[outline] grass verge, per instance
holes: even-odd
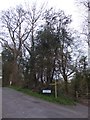
[[[56,98],[52,95],[46,95],[35,92],[31,91],[30,89],[24,88],[13,86],[8,86],[11,88],[26,94],[32,96],[45,100],[49,102],[60,104],[65,105],[75,105],[76,104],[74,100],[68,97],[66,97],[62,95]]]

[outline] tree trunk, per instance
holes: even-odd
[[[67,96],[68,92],[68,82],[67,77],[68,76],[64,75],[65,87],[65,93]]]
[[[9,81],[13,81],[12,82],[13,85],[17,85],[18,83],[18,79],[19,73],[18,66],[16,60],[14,60],[12,66],[12,73],[10,75]]]
[[[35,61],[34,52],[32,52],[30,64],[30,85],[28,85],[32,88],[36,87],[37,85],[36,73],[35,66]]]

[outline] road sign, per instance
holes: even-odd
[[[51,83],[48,85],[55,85],[55,83]],[[56,84],[60,84],[61,83],[56,81]]]
[[[44,90],[46,89],[42,90],[42,93],[51,93],[51,90],[46,90],[48,89]]]
[[[54,85],[55,87],[55,98],[57,98],[57,84],[58,84],[60,83],[55,80],[55,83],[48,84],[50,85]]]

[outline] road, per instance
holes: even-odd
[[[3,118],[87,118],[88,116],[88,107],[84,106],[80,104],[79,104],[72,106],[67,106],[55,104],[48,102],[45,101],[38,98],[33,97],[26,95],[25,94],[14,90],[10,88],[3,88],[2,93],[2,114]]]
[[[2,117],[2,88],[0,86],[0,120]]]

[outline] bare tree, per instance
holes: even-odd
[[[30,57],[30,77],[31,83],[30,81],[31,85],[32,86],[36,86],[37,80],[36,82],[36,78],[35,63],[35,43],[36,45],[35,40],[35,35],[37,30],[39,26],[39,24],[41,21],[42,15],[44,11],[44,3],[37,11],[37,7],[36,4],[33,4],[33,6],[27,9],[28,13],[26,17],[27,21],[31,26],[31,32],[29,38],[25,43],[24,46],[28,52]]]
[[[83,3],[86,8],[88,13],[88,17],[86,17],[86,31],[88,31],[83,33],[87,36],[88,50],[88,67],[90,70],[90,1],[89,0],[85,1],[87,0],[83,1]]]
[[[83,16],[84,20],[82,32],[81,34],[85,35],[84,41],[85,39],[88,45],[88,67],[90,70],[90,1],[88,0],[78,0],[79,6],[83,5],[81,6],[84,7],[84,11],[83,14],[84,12]],[[76,2],[77,2],[77,1],[76,0]]]
[[[7,47],[13,54],[13,68],[15,69],[12,69],[12,72],[10,80],[14,82],[17,81],[18,67],[18,66],[17,62],[20,57],[22,54],[22,47],[24,43],[27,39],[31,31],[31,27],[26,20],[26,17],[27,13],[22,7],[18,6],[17,8],[11,9],[6,11],[2,11],[1,22],[2,20],[2,29],[0,33],[0,41],[3,47]]]

